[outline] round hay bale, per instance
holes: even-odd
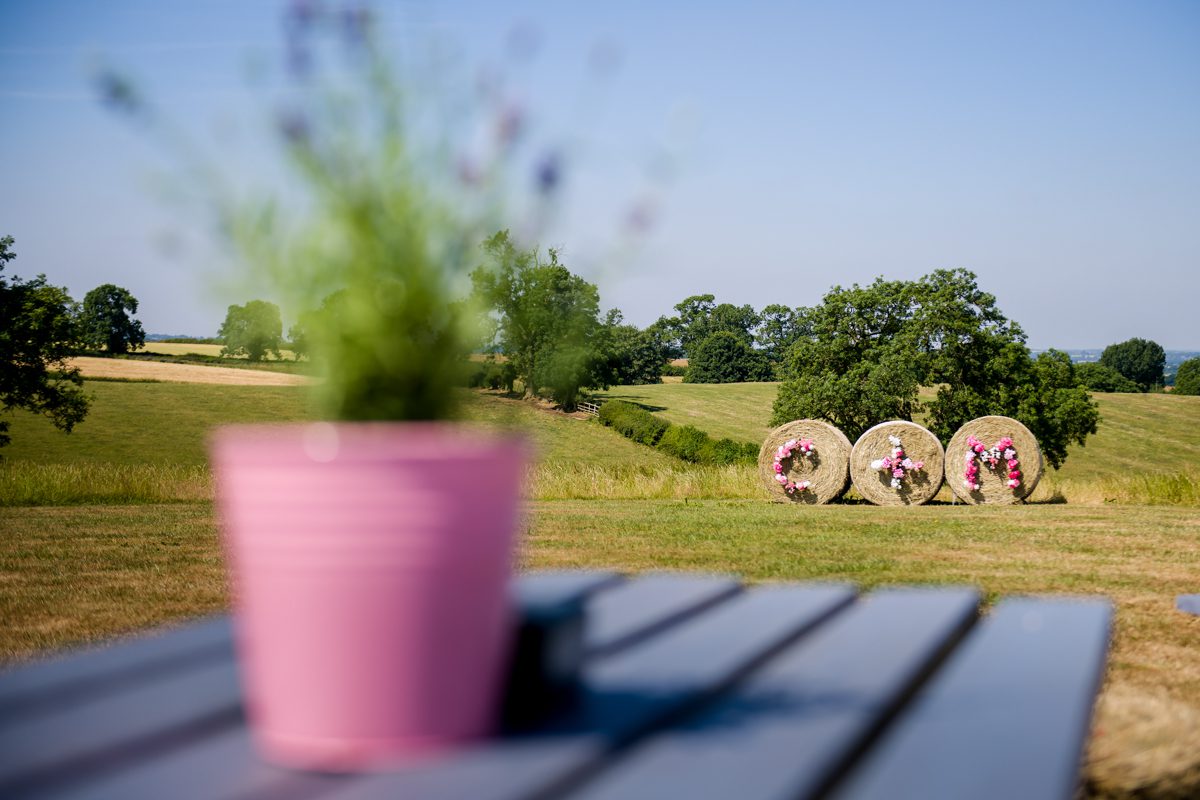
[[[1043,458],[1036,438],[1020,421],[1002,416],[984,416],[966,423],[955,433],[945,451],[946,479],[956,497],[969,504],[1014,504],[1020,502],[1034,491],[1044,471]],[[966,459],[971,451],[967,443],[969,436],[973,436],[989,449],[993,448],[1002,437],[1012,438],[1020,473],[1019,484],[1014,488],[1008,487],[1009,471],[1003,458],[995,468],[980,459],[973,459],[979,465],[977,482],[979,489],[967,487],[965,475]]]
[[[868,501],[880,506],[921,505],[932,499],[940,489],[944,473],[944,452],[940,442],[934,434],[916,423],[900,420],[881,423],[864,432],[855,444],[850,456],[850,474],[855,489]],[[890,468],[884,469],[878,462],[888,463],[896,449],[895,442],[899,442],[904,460],[899,468],[906,474],[897,478]],[[903,463],[921,463],[921,470],[905,467]]]
[[[849,487],[849,462],[851,443],[839,429],[823,421],[806,419],[785,423],[770,432],[762,445],[758,460],[759,473],[774,501],[814,505],[827,503],[842,496]],[[812,440],[813,452],[806,455],[796,454],[780,462],[784,469],[783,474],[794,483],[809,481],[808,489],[790,493],[778,482],[774,468],[775,456],[779,447],[790,440]]]

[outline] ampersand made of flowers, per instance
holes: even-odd
[[[776,479],[788,494],[807,491],[812,482],[806,480],[794,482],[789,479],[783,466],[782,462],[790,458],[795,454],[802,456],[809,456],[816,452],[813,441],[809,439],[791,439],[779,446],[775,453],[773,467]]]
[[[990,449],[986,448],[978,438],[970,434],[967,438],[968,451],[965,455],[964,485],[970,490],[977,491],[982,487],[979,481],[979,462],[987,462],[990,467],[995,470],[1003,463],[1007,470],[1007,487],[1014,490],[1020,485],[1022,475],[1019,468],[1020,464],[1012,438],[1007,436],[1000,438]]]
[[[891,455],[872,461],[870,465],[873,470],[889,472],[891,476],[890,487],[895,490],[900,489],[902,481],[908,472],[923,471],[924,463],[920,461],[914,461],[905,455],[901,439],[893,435],[888,435],[889,442],[892,446]]]

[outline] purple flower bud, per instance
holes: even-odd
[[[496,138],[502,147],[508,147],[515,143],[522,131],[524,124],[524,116],[522,111],[518,106],[510,104],[503,109],[496,121]]]
[[[561,159],[555,151],[549,151],[539,161],[535,170],[535,183],[538,191],[545,195],[553,193],[559,185],[561,180]]]
[[[365,44],[368,39],[373,21],[372,13],[366,6],[354,5],[344,8],[341,14],[342,29],[345,43],[350,47],[357,47]]]
[[[144,110],[143,103],[132,82],[124,76],[109,70],[104,70],[97,75],[96,84],[103,103],[118,112],[136,115]]]
[[[293,110],[283,112],[278,115],[277,124],[280,132],[288,144],[297,147],[307,146],[311,138],[311,131],[307,119],[301,112]]]

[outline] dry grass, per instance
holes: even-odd
[[[136,352],[169,355],[184,355],[195,354],[208,357],[220,356],[223,345],[217,344],[170,342],[147,342]],[[294,359],[294,354],[291,350],[283,349],[279,360],[289,361]],[[271,361],[276,360],[272,354],[268,354],[265,359]],[[230,358],[237,358],[244,359],[246,356],[226,356]]]
[[[1200,791],[1181,744],[1200,717],[1200,619],[1173,610],[1174,595],[1195,591],[1200,568],[1200,510],[1192,508],[1041,505],[1006,507],[936,505],[892,508],[842,504],[801,509],[759,500],[697,499],[712,488],[683,471],[656,490],[684,499],[531,501],[523,566],[530,567],[614,568],[629,571],[669,569],[735,573],[749,580],[845,579],[866,587],[899,583],[976,585],[989,597],[1031,593],[1104,594],[1116,602],[1117,616],[1107,687],[1089,773],[1098,797],[1186,797],[1171,787]],[[163,505],[0,508],[0,614],[7,623],[0,632],[0,660],[11,661],[39,651],[98,639],[224,608],[226,593],[209,503]],[[588,480],[582,464],[574,474],[546,471],[537,478],[580,493],[602,491],[617,473],[607,467]],[[654,486],[635,474],[618,494]],[[756,479],[749,467],[738,479],[753,485]],[[670,472],[651,470],[656,479]]]
[[[69,365],[80,369],[84,377],[131,380],[251,386],[293,386],[310,384],[313,380],[306,376],[262,370],[136,360],[87,357],[77,357],[68,360]]]
[[[5,621],[0,636],[0,661],[7,662],[68,644],[96,641],[115,635],[222,610],[227,606],[226,586],[210,503],[154,506],[112,506],[0,509],[0,617]]]
[[[1200,787],[1200,709],[1178,701],[1162,690],[1111,685],[1103,694],[1097,708],[1094,728],[1088,755],[1088,793],[1091,797],[1115,800],[1132,797],[1165,800],[1196,800]]]

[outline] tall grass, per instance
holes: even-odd
[[[187,464],[122,464],[106,463],[42,464],[20,460],[0,460],[0,507],[197,502],[212,500],[213,481],[207,466]],[[536,462],[528,471],[525,495],[530,500],[765,499],[754,465],[741,464],[718,466],[673,461],[655,464],[552,460]],[[1036,503],[1054,503],[1200,507],[1200,472],[1139,474],[1088,481],[1051,478],[1043,480],[1030,500]],[[947,488],[937,498],[950,503],[951,496]]]
[[[116,464],[110,463],[42,464],[25,461],[0,460],[0,506],[52,506],[98,504],[132,504],[206,501],[212,499],[212,481],[208,468],[201,465],[167,464]]]
[[[1058,494],[1067,502],[1081,504],[1149,505],[1154,506],[1200,506],[1200,472],[1162,472],[1142,473],[1138,472],[1120,476],[1103,476],[1088,480],[1068,478],[1057,479],[1053,477],[1043,482],[1047,491]],[[1043,486],[1039,486],[1034,498],[1044,495]]]
[[[680,499],[742,499],[765,498],[755,466],[739,464],[725,466],[678,464],[642,465],[597,464],[585,462],[549,462],[535,465],[530,471],[526,488],[527,497],[532,500],[598,499],[611,500]]]

